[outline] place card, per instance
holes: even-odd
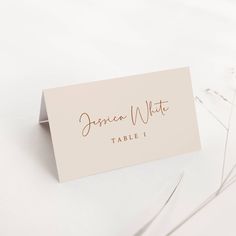
[[[200,142],[191,83],[189,68],[180,68],[162,71],[86,83],[44,90],[42,94],[40,117],[39,123],[49,122],[50,129],[56,162],[59,180],[61,182],[115,169],[158,159],[200,150]]]

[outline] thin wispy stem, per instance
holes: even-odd
[[[195,96],[195,100],[199,102],[206,110],[222,127],[226,130],[227,130],[227,128],[224,124],[212,111],[207,108],[202,100],[197,96]]]
[[[230,131],[230,127],[231,123],[232,115],[234,107],[235,100],[236,96],[236,91],[235,89],[233,96],[232,103],[229,116],[228,121],[227,129],[226,134],[226,139],[225,143],[224,152],[223,162],[221,174],[221,183],[223,182],[225,169],[226,159],[227,152],[228,140]]]
[[[139,231],[135,233],[134,236],[142,236],[153,222],[155,221],[164,209],[168,204],[172,198],[181,182],[183,178],[184,174],[183,172],[180,176],[178,181],[174,188],[170,194],[167,199],[162,206],[158,212],[143,226],[138,230]]]
[[[218,97],[223,100],[223,101],[228,103],[232,105],[232,102],[228,100],[225,96],[218,92],[218,91],[210,89],[211,88],[207,88],[206,90],[205,88],[205,92],[210,93],[217,96]]]
[[[226,177],[222,182],[219,188],[218,192],[222,191],[221,190],[230,178],[230,177],[235,169],[236,168],[236,164],[235,163],[229,172]]]
[[[222,189],[222,191],[226,188],[230,186],[231,185],[236,182],[236,175],[235,175],[230,178]]]

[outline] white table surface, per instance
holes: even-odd
[[[195,153],[122,169],[61,184],[58,183],[56,169],[49,132],[37,124],[42,89],[71,84],[185,66],[190,66],[191,70],[194,93],[205,101],[207,106],[226,124],[229,111],[229,106],[204,93],[204,89],[209,87],[215,89],[231,99],[232,89],[229,85],[229,68],[236,66],[236,3],[232,0],[186,0],[166,1],[122,0],[118,1],[32,0],[8,0],[0,2],[0,235],[5,236],[118,236],[125,236],[125,229],[133,225],[133,220],[148,206],[153,196],[157,194],[163,184],[184,170],[184,178],[170,212],[162,219],[163,233],[173,227],[213,191],[219,186],[224,150],[225,131],[211,115],[200,104],[196,105],[202,145],[202,151]],[[226,191],[172,235],[184,236],[195,235],[236,235],[236,183]],[[232,135],[230,142],[232,150],[236,139],[236,135]],[[233,115],[236,122],[236,111]]]

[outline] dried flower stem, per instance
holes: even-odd
[[[227,130],[227,128],[219,118],[218,120],[218,117],[206,107],[202,100],[197,96],[195,96],[195,100],[199,102],[206,110],[213,118],[215,118],[216,121],[223,127],[224,127],[225,130]]]
[[[171,200],[180,184],[183,178],[184,174],[183,172],[180,176],[178,181],[174,188],[162,206],[156,214],[143,226],[136,232],[134,236],[139,236],[144,235],[146,231],[149,227],[158,217],[161,213]]]
[[[232,103],[229,116],[228,121],[227,131],[225,132],[227,132],[226,135],[226,139],[225,143],[224,154],[223,163],[221,175],[221,183],[223,182],[225,169],[226,158],[227,152],[228,140],[230,129],[231,122],[233,110],[236,96],[236,91],[234,91],[232,102]]]
[[[172,234],[182,226],[195,215],[199,212],[204,208],[218,196],[222,193],[229,187],[234,183],[236,182],[236,176],[232,177],[234,178],[229,179],[229,181],[224,182],[224,185],[222,185],[214,192],[209,196],[194,210],[183,220],[170,231],[166,234],[166,236],[170,236]]]
[[[212,94],[217,96],[224,101],[232,105],[232,102],[230,101],[224,96],[217,91],[215,90],[213,90],[209,88],[208,88],[204,90],[208,93],[214,93]]]

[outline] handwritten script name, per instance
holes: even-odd
[[[105,126],[109,124],[121,122],[125,120],[130,120],[132,125],[136,126],[139,120],[142,124],[148,124],[149,120],[156,114],[161,114],[163,117],[169,109],[168,105],[168,101],[165,101],[161,100],[157,102],[149,101],[146,100],[144,106],[140,107],[131,105],[130,108],[130,115],[126,114],[109,116],[102,118],[92,119],[90,115],[88,113],[84,112],[80,115],[79,119],[79,123],[83,124],[82,125],[82,136],[86,137],[87,136],[89,135],[93,127],[101,127]]]

